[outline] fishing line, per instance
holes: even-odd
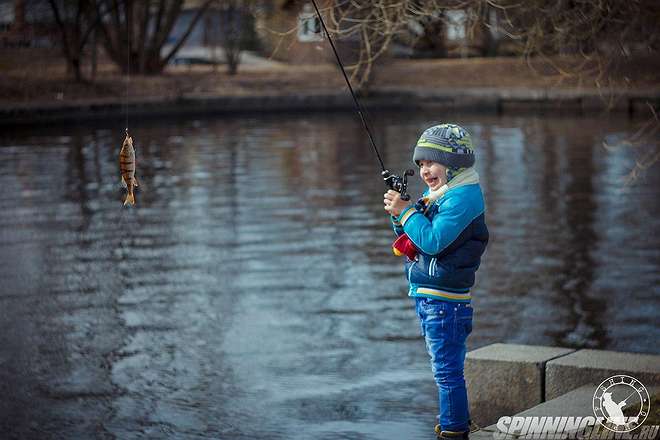
[[[125,113],[125,130],[127,136],[128,134],[128,102],[127,104],[128,96],[128,91],[130,79],[130,44],[131,32],[130,25],[128,3],[126,6],[126,18],[127,34],[126,67],[127,73],[125,83],[124,109]]]
[[[311,0],[320,22],[329,42],[337,61],[350,92],[355,104],[356,110],[360,117],[365,130],[366,130],[370,143],[377,157],[383,172],[387,171],[375,143],[370,129],[364,116],[362,108],[356,95],[351,85],[342,62],[337,51],[333,41],[328,31],[315,0]]]

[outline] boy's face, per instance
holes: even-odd
[[[431,191],[437,190],[438,189],[447,182],[447,169],[445,166],[433,161],[427,160],[419,160],[420,170],[420,176]]]

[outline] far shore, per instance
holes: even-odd
[[[340,91],[333,93],[302,92],[275,94],[260,93],[241,95],[187,94],[174,98],[165,96],[126,100],[111,98],[81,99],[68,102],[35,102],[10,105],[0,105],[0,125],[29,124],[120,118],[127,113],[134,117],[156,117],[160,116],[212,114],[235,115],[272,113],[286,111],[319,112],[353,110],[354,104],[348,91]],[[643,117],[651,114],[650,106],[656,109],[660,107],[660,92],[646,93],[627,93],[604,98],[598,91],[563,91],[539,89],[490,89],[482,88],[441,90],[437,89],[391,89],[375,89],[361,100],[362,105],[371,110],[418,110],[431,108],[441,111],[475,112],[496,114],[535,113],[567,113],[581,115],[615,113],[632,117]]]
[[[128,111],[133,116],[152,116],[190,114],[225,114],[266,113],[286,111],[338,111],[355,108],[340,71],[332,64],[290,65],[269,61],[242,65],[237,75],[229,76],[223,66],[168,67],[163,75],[122,77],[110,64],[102,64],[94,82],[76,83],[68,77],[60,59],[55,54],[34,54],[20,58],[0,75],[0,125],[48,123],[120,117]],[[370,110],[407,110],[431,108],[450,111],[483,112],[499,114],[521,112],[557,112],[590,115],[612,112],[633,117],[647,117],[660,107],[660,84],[651,61],[607,77],[607,81],[582,74],[568,75],[547,64],[529,63],[517,58],[471,58],[466,59],[416,60],[392,60],[377,66],[367,91],[362,93],[361,102]]]

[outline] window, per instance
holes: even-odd
[[[7,30],[10,26],[11,28],[11,23],[15,20],[14,11],[14,5],[9,2],[0,2],[0,24],[6,26]]]
[[[465,40],[466,36],[466,26],[467,16],[465,12],[460,10],[453,10],[451,11],[447,11],[446,15],[447,19],[447,39],[451,41],[460,41]]]
[[[321,30],[321,23],[312,6],[308,3],[306,3],[298,17],[298,25],[297,30],[298,40],[302,42],[309,42],[322,41],[323,38]]]

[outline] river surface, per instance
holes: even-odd
[[[357,117],[348,113],[323,115],[287,114],[264,118],[132,120],[140,185],[135,208],[123,208],[118,166],[123,123],[1,129],[0,138],[0,426],[3,438],[360,439],[429,439],[437,406],[435,386],[399,259],[390,253],[392,234],[382,206],[380,170]],[[469,349],[496,342],[567,346],[658,353],[660,290],[660,172],[650,167],[632,186],[621,183],[645,150],[624,143],[634,137],[639,123],[622,119],[528,116],[471,116],[459,118],[477,143],[477,167],[485,194],[491,239],[474,290],[475,323]],[[399,172],[410,166],[412,146],[423,129],[439,121],[432,113],[390,113],[371,117],[386,165]],[[416,175],[412,193],[423,189]]]

